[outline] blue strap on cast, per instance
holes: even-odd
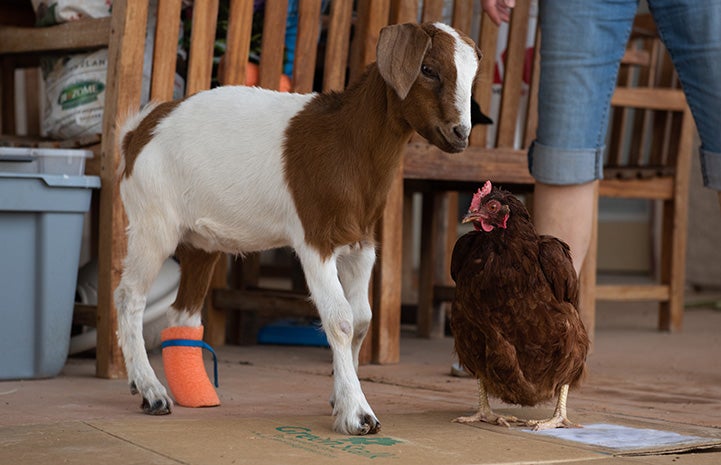
[[[180,346],[183,347],[197,347],[205,349],[211,352],[213,357],[214,369],[214,383],[215,387],[219,387],[218,380],[218,370],[217,357],[215,352],[213,348],[209,345],[203,341],[186,339],[172,339],[161,342],[161,348]]]

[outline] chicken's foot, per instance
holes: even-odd
[[[567,419],[567,411],[566,407],[569,385],[563,385],[560,391],[556,407],[554,411],[553,417],[545,420],[529,420],[525,421],[526,426],[532,426],[534,431],[558,428],[581,428],[582,425],[574,423]]]
[[[488,396],[483,380],[479,378],[478,380],[479,392],[479,408],[477,412],[470,416],[462,416],[454,419],[453,422],[463,423],[484,422],[510,428],[509,422],[518,422],[517,418],[513,416],[509,416],[497,415],[492,411],[489,403]]]

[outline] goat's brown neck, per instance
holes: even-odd
[[[413,130],[401,116],[398,98],[381,77],[375,65],[371,65],[363,76],[344,92],[318,95],[291,121],[286,134],[285,157],[286,178],[306,233],[306,241],[318,248],[322,255],[329,256],[336,247],[372,239],[374,226],[382,213],[391,183],[399,168],[402,151]]]
[[[343,93],[344,101],[341,111],[347,119],[343,121],[353,122],[360,127],[376,136],[371,139],[362,134],[358,142],[362,144],[373,145],[380,141],[395,142],[402,139],[404,143],[411,135],[412,129],[402,116],[400,110],[400,100],[394,90],[388,86],[381,76],[375,63],[372,63],[363,75]],[[368,117],[373,114],[373,118]]]

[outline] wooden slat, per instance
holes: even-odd
[[[440,307],[435,305],[433,293],[436,269],[441,265],[435,252],[438,242],[439,224],[442,220],[436,212],[441,209],[442,196],[434,191],[423,194],[423,203],[421,217],[421,238],[420,251],[421,255],[419,272],[417,326],[417,336],[424,338],[437,338],[442,337],[443,326],[442,321],[443,315],[438,311]]]
[[[99,48],[108,46],[110,34],[111,17],[94,19],[85,19],[48,27],[28,27],[0,26],[0,54],[13,53],[38,52],[60,51]]]
[[[293,76],[293,88],[295,92],[307,93],[312,91],[315,73],[320,25],[321,0],[307,0],[299,2],[298,21],[298,29],[294,61]]]
[[[186,95],[191,95],[210,88],[212,69],[213,52],[218,12],[218,0],[196,0],[194,4],[188,70],[186,84]]]
[[[639,179],[628,179],[624,180],[614,179],[605,179],[601,182],[600,191],[600,196],[605,197],[632,198],[655,199],[663,200],[672,198],[674,189],[673,182],[673,178],[669,177],[661,178]]]
[[[638,165],[642,163],[644,156],[644,149],[648,144],[648,139],[650,127],[651,112],[646,110],[637,110],[633,119],[633,126],[631,130],[632,138],[629,147],[629,164]],[[655,77],[654,60],[648,50],[644,50],[648,55],[648,65],[638,69],[638,86],[652,86]],[[657,41],[645,40],[643,46],[653,49]]]
[[[669,147],[668,145],[670,134],[672,114],[667,113],[662,113],[657,115],[653,120],[650,131],[650,138],[648,142],[650,146],[650,163],[661,164],[667,159]],[[654,49],[654,53],[656,76],[651,87],[676,88],[675,72],[669,55],[659,42]]]
[[[390,0],[367,0],[358,2],[357,11],[357,19],[351,51],[350,70],[350,81],[357,79],[363,72],[368,64],[376,60],[376,48],[379,35],[381,28],[388,24],[390,12]]]
[[[530,6],[530,2],[519,2],[513,10],[509,26],[509,34],[506,52],[506,59],[504,70],[502,91],[496,143],[497,147],[514,147],[517,122],[522,85],[524,64]]]
[[[472,146],[461,154],[447,154],[436,147],[425,143],[417,143],[407,146],[404,161],[404,178],[409,179],[427,179],[469,182],[478,182],[485,179],[490,179],[494,182],[501,183],[520,183],[533,184],[534,181],[527,169],[527,154],[525,150],[516,150],[508,148],[488,149]]]
[[[662,304],[659,313],[659,329],[680,331],[683,326],[685,271],[688,225],[688,214],[689,182],[694,133],[694,123],[688,106],[683,114],[683,121],[679,135],[677,169],[675,180],[673,200],[664,203],[664,211],[662,247],[664,251],[661,260],[661,281],[669,283],[670,292],[668,305]]]
[[[402,227],[398,227],[402,222],[403,200],[403,180],[400,168],[391,185],[388,196],[383,216],[377,228],[377,233],[379,248],[377,252],[377,262],[373,278],[373,319],[370,342],[372,347],[372,362],[380,364],[387,364],[398,363],[400,359],[401,287],[402,249]]]
[[[373,276],[372,295],[373,318],[370,333],[364,341],[359,359],[363,362],[371,361],[382,364],[398,363],[400,356],[400,329],[402,252],[403,182],[402,170],[400,168],[394,177],[387,199],[382,218],[377,227],[376,232],[379,246],[376,265]],[[381,28],[389,23],[391,7],[390,0],[365,0],[358,3],[358,15],[352,47],[350,76],[352,80],[357,78],[369,63],[375,61],[377,41]]]
[[[473,18],[473,10],[474,0],[456,0],[453,5],[452,18],[452,26],[470,36]]]
[[[430,22],[441,21],[442,17],[444,4],[444,0],[424,0],[422,10],[422,22]]]
[[[668,286],[658,285],[604,285],[600,284],[596,286],[596,299],[607,301],[665,301],[669,299],[669,290]]]
[[[417,301],[418,283],[414,257],[415,253],[414,230],[414,194],[406,189],[404,184],[402,228],[403,233],[402,240],[402,263],[401,290],[402,304],[415,305]]]
[[[146,0],[116,0],[113,4],[112,26],[110,35],[103,126],[100,204],[99,212],[98,299],[96,375],[105,378],[125,377],[125,369],[116,336],[117,328],[117,317],[113,299],[113,293],[119,282],[127,244],[125,235],[126,221],[120,197],[116,176],[120,155],[116,142],[116,135],[122,122],[116,117],[130,109],[137,109],[140,103],[142,76],[148,8]]]
[[[151,100],[160,101],[167,101],[173,99],[174,84],[176,68],[178,41],[182,0],[159,0],[158,4],[156,28],[154,40],[153,61],[151,83]]]
[[[333,1],[330,6],[330,22],[329,22],[324,66],[323,87],[323,92],[342,90],[345,86],[348,58],[349,54],[351,21],[353,12],[351,1]]]
[[[42,79],[39,68],[24,69],[25,87],[25,103],[27,111],[27,118],[26,123],[28,136],[39,136],[41,133],[41,123],[40,110],[41,106],[40,99],[41,101],[40,84]]]
[[[624,65],[649,66],[650,62],[650,55],[647,50],[639,49],[627,49],[625,52],[621,62]]]
[[[526,111],[526,119],[522,147],[526,148],[530,147],[531,143],[535,140],[538,123],[538,92],[540,77],[540,49],[541,31],[537,26],[534,41],[534,57],[532,62],[531,79],[528,91],[528,101]]]
[[[418,14],[419,2],[416,0],[392,0],[390,7],[390,24],[404,23],[409,22],[416,22],[418,18]]]
[[[253,4],[253,0],[232,0],[230,4],[227,36],[226,37],[226,51],[223,59],[224,63],[223,70],[222,83],[226,85],[240,85],[245,84],[249,51],[252,31]]]
[[[610,139],[608,143],[609,148],[606,163],[613,165],[620,165],[622,162],[622,156],[624,153],[624,147],[628,140],[627,130],[629,122],[630,114],[633,110],[624,106],[618,106],[611,109],[613,115],[610,127]],[[621,66],[616,80],[616,87],[628,87],[632,85],[633,71],[629,66]],[[639,136],[634,133],[633,136]]]
[[[398,363],[400,356],[401,269],[402,265],[401,252],[402,230],[403,190],[403,182],[402,173],[399,169],[391,185],[383,215],[376,232],[380,248],[377,254],[377,262],[373,278],[373,310],[374,316],[369,337],[364,342],[361,352],[361,360],[366,361],[369,346],[373,362],[383,364]],[[358,3],[358,20],[351,58],[351,79],[356,78],[368,64],[376,60],[376,45],[381,28],[388,24],[390,11],[390,0],[368,0]]]
[[[281,313],[284,317],[312,317],[317,318],[319,314],[315,306],[306,294],[300,294],[288,291],[261,289],[247,289],[243,290],[231,289],[214,289],[212,293],[213,302],[216,307],[229,311],[252,311],[264,316],[276,316]]]
[[[487,14],[483,13],[481,23],[481,28],[477,42],[479,47],[483,54],[475,89],[474,88],[473,97],[485,113],[490,111],[493,86],[495,59],[495,51],[497,46],[498,36],[498,27],[490,19]],[[470,145],[484,147],[487,145],[488,129],[486,126],[480,125],[473,128],[470,139]],[[498,124],[497,120],[494,124]]]
[[[261,50],[259,86],[270,89],[278,89],[283,66],[283,62],[285,45],[285,33],[287,17],[288,4],[288,0],[268,0],[265,5],[264,14],[263,32]]]
[[[641,88],[626,88],[620,87],[615,90],[610,103],[614,106],[624,106],[654,110],[665,110],[682,112],[686,107],[686,101],[683,92],[679,89]]]

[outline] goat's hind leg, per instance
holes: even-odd
[[[118,320],[118,340],[124,357],[131,393],[135,394],[140,393],[142,397],[142,409],[146,414],[161,415],[170,413],[173,403],[165,388],[155,374],[149,362],[143,339],[143,318],[146,302],[146,296],[165,259],[172,253],[172,248],[168,251],[163,249],[155,239],[155,234],[144,234],[136,230],[129,230],[128,239],[128,247],[121,279],[114,296]]]
[[[223,253],[218,252],[211,253],[181,243],[174,254],[180,262],[181,272],[179,288],[176,299],[168,311],[168,321],[170,326],[191,326],[196,327],[201,325],[201,312],[216,264]]]

